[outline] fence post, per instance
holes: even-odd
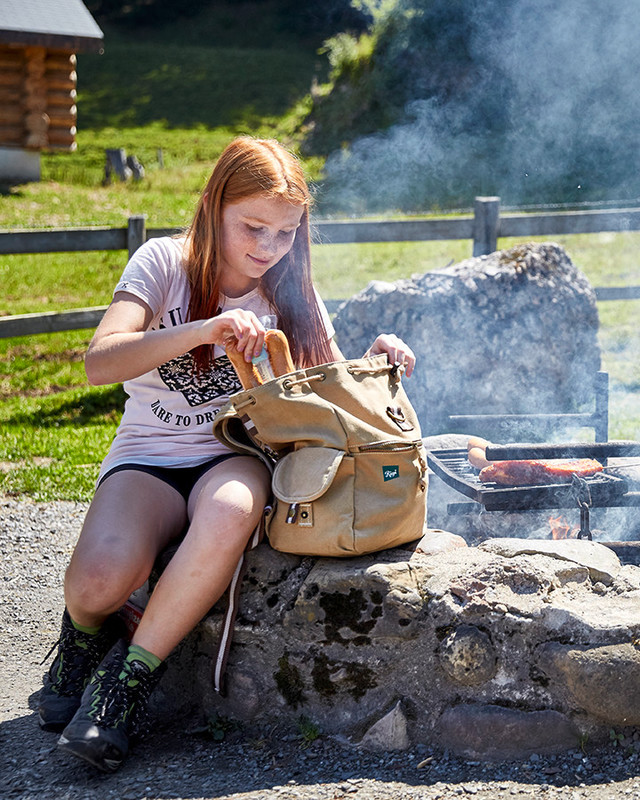
[[[608,442],[609,413],[609,373],[602,371],[598,371],[595,377],[595,411],[594,415],[595,419],[594,425],[596,442]]]
[[[487,255],[497,250],[497,243],[500,197],[476,197],[474,205],[473,246],[473,256]]]
[[[129,259],[135,252],[146,240],[146,215],[135,215],[128,218],[127,241]]]

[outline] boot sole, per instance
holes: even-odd
[[[75,740],[70,740],[62,735],[58,741],[58,748],[64,752],[79,758],[89,763],[101,771],[109,773],[116,771],[123,761],[126,754],[116,753],[111,745],[107,744],[101,748],[102,752],[96,752],[96,748],[94,743],[79,739]]]

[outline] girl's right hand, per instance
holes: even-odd
[[[254,357],[258,356],[262,351],[264,341],[265,329],[261,322],[253,312],[240,309],[233,309],[203,321],[204,344],[215,344],[224,348],[232,339],[237,341],[237,350],[244,353],[244,358],[248,363]]]

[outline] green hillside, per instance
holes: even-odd
[[[300,136],[300,122],[307,113],[311,86],[326,75],[326,59],[317,53],[321,41],[317,34],[302,35],[282,28],[280,3],[267,0],[262,2],[210,3],[194,14],[154,26],[100,21],[105,33],[103,54],[84,53],[78,55],[78,150],[72,154],[63,153],[43,155],[43,179],[86,186],[99,186],[103,177],[105,148],[124,147],[153,172],[160,147],[165,168],[210,164],[233,134],[246,133],[278,137],[296,149]]]

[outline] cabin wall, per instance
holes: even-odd
[[[39,152],[45,150],[72,151],[76,149],[76,55],[71,51],[38,46],[0,45],[0,178],[34,180],[34,164],[39,178]]]

